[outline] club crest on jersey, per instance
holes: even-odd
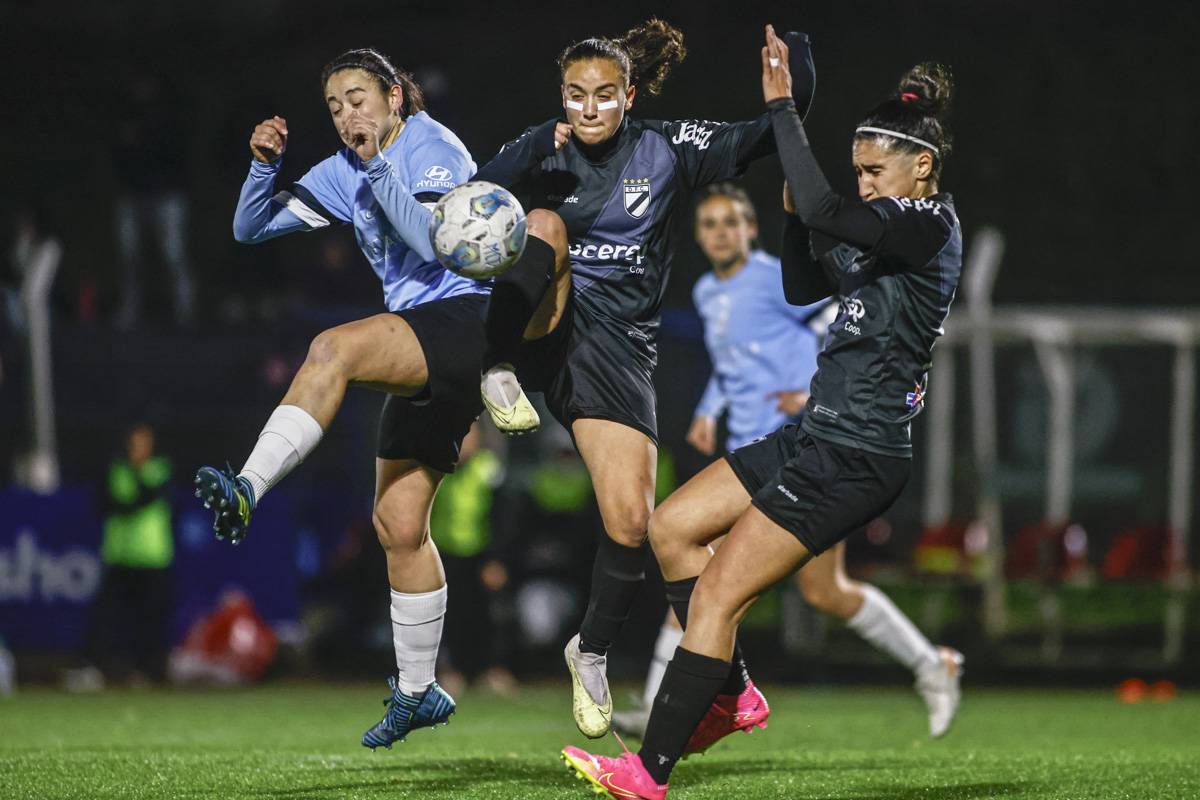
[[[649,207],[651,199],[650,178],[624,178],[623,183],[623,201],[625,210],[630,216],[640,219],[645,215]]]

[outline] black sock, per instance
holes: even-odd
[[[677,581],[665,581],[665,592],[667,599],[682,627],[686,630],[688,610],[692,593],[699,576]],[[735,641],[732,657],[732,666],[727,679],[719,693],[729,695],[738,695],[748,686],[750,679],[745,659],[739,644]]]
[[[731,662],[698,654],[679,647],[667,668],[654,704],[642,746],[638,754],[644,766],[658,784],[666,784],[674,766],[681,756],[692,734],[711,705],[730,672]]]
[[[602,535],[593,567],[589,604],[580,629],[580,651],[605,655],[629,614],[639,588],[644,581],[646,560],[649,547],[648,543],[632,548],[618,544],[606,535]]]
[[[553,283],[555,256],[553,246],[534,236],[529,236],[523,254],[513,266],[496,278],[492,292],[485,325],[487,344],[482,365],[482,373],[500,363],[514,363],[526,328],[548,289]]]

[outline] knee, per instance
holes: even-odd
[[[660,562],[665,558],[669,559],[677,551],[681,541],[679,520],[674,511],[674,506],[669,502],[654,510],[649,519],[647,529],[648,535],[652,548]]]
[[[690,600],[688,610],[688,618],[689,626],[699,619],[720,623],[739,622],[743,606],[748,605],[736,592],[736,587],[729,586],[722,582],[713,570],[707,570],[702,573],[697,581]]]
[[[638,547],[647,541],[647,533],[651,517],[651,511],[644,503],[634,502],[622,506],[618,511],[605,521],[606,532],[612,540],[626,547]]]
[[[339,363],[341,352],[341,338],[335,329],[330,329],[322,332],[315,337],[310,344],[305,362],[311,366],[330,367]]]
[[[534,209],[527,214],[526,221],[528,234],[537,237],[551,246],[555,251],[557,262],[566,259],[568,240],[565,224],[562,219],[557,213],[544,209]]]
[[[816,610],[841,618],[848,618],[854,614],[861,602],[861,594],[856,584],[849,582],[806,580],[802,577],[800,581],[801,592],[806,602]]]
[[[371,519],[379,541],[387,556],[401,556],[415,552],[423,546],[429,535],[428,529],[421,518],[390,513],[376,505]]]

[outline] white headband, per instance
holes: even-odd
[[[856,134],[861,133],[873,133],[886,135],[915,143],[933,151],[935,155],[939,155],[939,148],[927,141],[899,132],[876,127],[863,126],[856,128]]]

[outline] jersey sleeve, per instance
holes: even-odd
[[[292,232],[312,230],[303,220],[273,197],[275,180],[280,168],[280,160],[266,164],[251,159],[251,167],[240,191],[232,226],[234,238],[239,242],[247,244],[260,243]]]
[[[553,119],[529,128],[518,137],[502,146],[499,152],[475,174],[473,180],[487,180],[514,191],[534,177],[539,170],[542,160],[555,154],[555,129],[558,119]]]
[[[352,222],[351,201],[338,175],[343,163],[341,155],[335,154],[316,164],[294,184],[291,191],[282,191],[274,198],[307,223],[311,229],[326,226],[335,221],[345,223]]]
[[[428,234],[433,205],[439,196],[466,179],[474,171],[474,165],[465,151],[442,140],[433,140],[418,145],[407,155],[406,162],[410,185],[406,185],[387,157],[380,152],[364,165],[372,192],[392,227],[408,247],[427,262],[436,259]]]
[[[662,131],[680,162],[690,187],[694,189],[715,182],[734,178],[742,174],[751,161],[775,152],[774,135],[770,118],[765,114],[753,120],[729,123],[698,120],[669,121],[661,123]]]
[[[898,265],[906,271],[922,269],[941,251],[951,236],[955,225],[953,211],[935,200],[887,197],[870,201],[866,206],[883,221],[884,230],[871,253],[889,265]]]

